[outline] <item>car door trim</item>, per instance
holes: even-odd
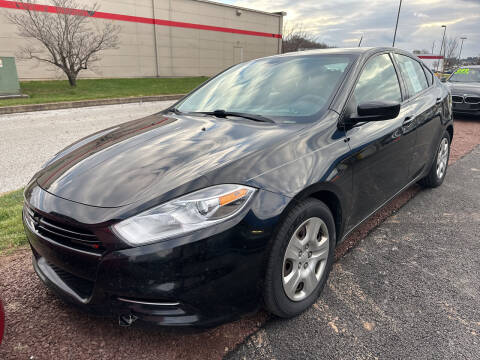
[[[397,192],[391,197],[389,198],[374,210],[370,213],[363,219],[343,234],[341,238],[338,242],[338,244],[344,241],[346,237],[350,234],[379,210],[382,208],[393,199],[412,185],[417,182],[420,178],[421,173],[411,181]]]

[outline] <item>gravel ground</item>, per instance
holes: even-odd
[[[0,349],[0,359],[14,359],[21,358],[46,359],[54,358],[59,359],[117,359],[144,358],[181,359],[187,358],[210,359],[219,359],[229,352],[251,334],[256,333],[247,343],[264,344],[263,335],[272,320],[267,321],[267,317],[263,312],[245,317],[239,321],[204,332],[194,332],[190,330],[141,329],[134,327],[126,329],[120,328],[111,320],[94,318],[65,305],[49,292],[37,278],[32,269],[29,250],[20,250],[14,254],[0,258],[0,295],[7,306],[7,326],[5,342]],[[416,187],[412,187],[394,200],[348,238],[337,252],[338,259],[394,211],[403,205],[420,190]],[[452,147],[452,158],[456,159],[462,157],[480,142],[480,122],[471,120],[456,122],[456,138]],[[330,324],[332,319],[320,318],[326,323]],[[331,279],[335,278],[338,267],[336,266]],[[258,352],[254,351],[251,355],[258,358]],[[342,288],[348,295],[351,290]],[[371,327],[368,322],[365,327]]]
[[[85,136],[105,128],[134,119],[150,115],[165,108],[175,101],[138,103],[60,110],[25,113],[0,116],[0,174],[0,194],[8,191],[15,190],[25,185],[44,162],[60,150],[77,140]]]
[[[422,191],[396,214],[388,219],[335,264],[323,294],[314,306],[299,317],[288,320],[273,319],[226,358],[233,359],[376,359],[478,359],[480,352],[480,282],[480,250],[478,245],[480,224],[480,147],[476,147],[474,151],[451,166],[442,187]]]

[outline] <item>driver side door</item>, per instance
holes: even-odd
[[[353,194],[351,214],[347,230],[353,227],[362,221],[409,183],[409,169],[416,142],[415,133],[411,124],[413,117],[407,113],[408,109],[402,106],[399,114],[396,118],[388,120],[359,123],[353,127],[347,128],[346,134],[351,151],[349,162],[353,172]],[[359,104],[375,101],[392,101],[400,103],[404,100],[402,81],[388,52],[369,58],[360,74],[352,95],[346,108],[348,112],[355,113]]]

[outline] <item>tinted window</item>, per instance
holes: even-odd
[[[423,67],[425,74],[427,78],[428,85],[430,86],[432,85],[434,80],[433,77],[434,76],[430,71],[424,64]]]
[[[456,72],[449,77],[449,81],[454,82],[480,82],[480,69],[476,68],[460,68],[455,71]]]
[[[417,61],[407,56],[396,54],[395,55],[398,62],[408,90],[410,95],[412,96],[420,92],[425,89],[429,86],[424,72],[421,64]]]
[[[230,112],[238,112],[261,115],[282,122],[300,122],[311,121],[309,117],[327,108],[331,96],[343,77],[352,59],[351,55],[306,55],[265,58],[243,63],[235,66],[222,73],[186,98],[177,108],[184,112],[209,112],[217,110],[224,110]]]
[[[370,59],[362,71],[353,95],[353,102],[355,107],[359,104],[372,101],[394,101],[401,102],[401,91],[397,76],[392,62],[388,54],[383,54]]]

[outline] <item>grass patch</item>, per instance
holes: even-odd
[[[184,94],[189,92],[209,78],[206,77],[188,77],[184,78],[146,78],[124,79],[90,79],[78,80],[77,87],[71,88],[67,80],[49,81],[28,81],[20,83],[22,93],[31,96],[27,99],[16,99],[0,100],[0,107],[5,106],[35,104],[70,101],[144,96],[178,94]]]
[[[19,247],[27,244],[27,240],[24,232],[22,220],[23,194],[23,188],[0,196],[0,255],[7,253]]]

